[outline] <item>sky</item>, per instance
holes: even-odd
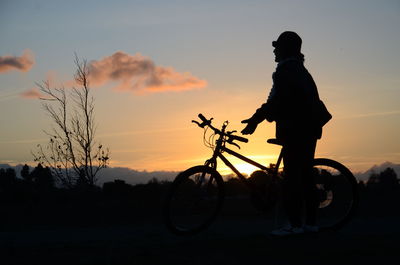
[[[14,165],[22,163],[34,164],[32,154],[38,144],[45,144],[48,139],[43,130],[51,130],[52,123],[41,106],[36,83],[50,78],[55,87],[70,84],[75,70],[74,53],[88,61],[92,68],[91,90],[96,104],[97,139],[111,150],[111,166],[151,171],[179,171],[204,162],[212,153],[202,144],[203,131],[190,122],[200,113],[213,118],[218,127],[227,119],[230,129],[240,131],[243,127],[239,122],[249,117],[266,99],[272,84],[271,76],[276,66],[271,45],[281,32],[288,30],[297,32],[303,39],[302,51],[306,57],[305,65],[316,81],[320,96],[334,117],[324,128],[323,137],[318,143],[316,156],[338,160],[354,171],[363,171],[386,161],[400,164],[400,54],[397,49],[400,45],[400,1],[339,0],[335,1],[223,1],[215,0],[189,1],[56,1],[14,1],[0,0],[0,162]],[[266,139],[274,137],[274,124],[263,122],[249,139],[249,143],[241,145],[241,153],[262,163],[269,164],[275,161],[280,148],[266,144]],[[242,171],[250,170],[239,162],[233,160]]]

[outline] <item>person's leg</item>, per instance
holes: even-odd
[[[318,195],[318,191],[315,184],[315,180],[313,174],[313,163],[316,145],[316,140],[311,140],[306,142],[303,151],[303,156],[304,160],[303,161],[302,178],[304,195],[305,205],[305,214],[306,212],[305,221],[305,225],[311,226],[315,226],[317,222],[317,217],[318,201],[317,197]]]
[[[302,227],[302,217],[303,195],[303,187],[301,179],[301,160],[299,156],[299,146],[295,141],[285,143],[283,150],[284,175],[283,188],[283,205],[286,213],[288,217],[290,223],[292,227]]]

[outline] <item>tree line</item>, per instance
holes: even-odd
[[[104,183],[101,187],[96,185],[90,185],[85,181],[78,181],[71,187],[66,187],[58,184],[50,169],[39,164],[34,168],[24,165],[18,177],[14,168],[0,169],[0,207],[2,211],[0,221],[0,231],[19,227],[44,226],[71,226],[115,224],[131,224],[137,221],[150,219],[159,220],[161,211],[165,196],[171,185],[171,181],[160,181],[156,178],[150,179],[147,183],[132,185],[118,179]],[[395,172],[392,168],[387,168],[381,172],[372,174],[366,182],[359,181],[361,199],[360,212],[365,215],[382,215],[393,214],[393,205],[400,205],[400,185]],[[245,185],[236,178],[227,178],[224,187],[226,196],[236,198],[234,202],[247,204],[247,199],[257,211],[263,212],[264,206],[258,205]],[[261,172],[256,172],[250,176],[250,181],[257,185],[266,185]]]
[[[17,196],[24,197],[21,193],[48,194],[69,190],[70,191],[92,192],[95,190],[109,195],[122,197],[134,192],[140,187],[140,193],[144,194],[146,185],[150,191],[150,187],[161,186],[166,186],[170,185],[170,181],[160,181],[155,178],[150,179],[147,184],[141,184],[131,185],[122,180],[117,179],[111,182],[104,183],[102,187],[96,186],[86,181],[83,175],[76,181],[74,185],[66,187],[62,185],[57,185],[57,178],[53,175],[52,170],[48,167],[43,167],[40,162],[32,171],[29,166],[25,164],[22,168],[20,174],[22,178],[18,178],[14,168],[0,168],[0,195],[3,199],[8,196],[10,198]],[[359,181],[360,190],[366,190],[380,192],[400,191],[400,184],[397,175],[393,168],[389,167],[378,173],[371,173],[367,181]],[[230,178],[225,182],[227,192],[232,195],[244,193],[248,190],[235,178]],[[250,180],[259,185],[264,185],[262,177],[255,172],[250,176]]]

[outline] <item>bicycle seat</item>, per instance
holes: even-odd
[[[268,139],[267,142],[271,144],[279,145],[283,145],[282,141],[281,141],[277,139]]]

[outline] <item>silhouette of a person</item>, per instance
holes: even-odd
[[[241,134],[252,134],[256,129],[258,124],[265,119],[270,122],[276,121],[276,138],[283,146],[284,177],[283,192],[283,204],[290,224],[281,228],[272,231],[271,235],[282,236],[306,232],[317,232],[316,220],[317,200],[317,192],[312,175],[312,167],[317,139],[321,139],[322,129],[320,125],[316,125],[312,118],[312,105],[314,100],[319,100],[317,88],[312,77],[304,66],[304,56],[301,52],[302,39],[295,32],[287,31],[281,34],[277,40],[271,43],[274,48],[275,60],[278,64],[272,76],[273,84],[266,103],[259,108],[251,118],[241,121],[247,124]],[[303,225],[303,205],[305,214],[305,221]]]

